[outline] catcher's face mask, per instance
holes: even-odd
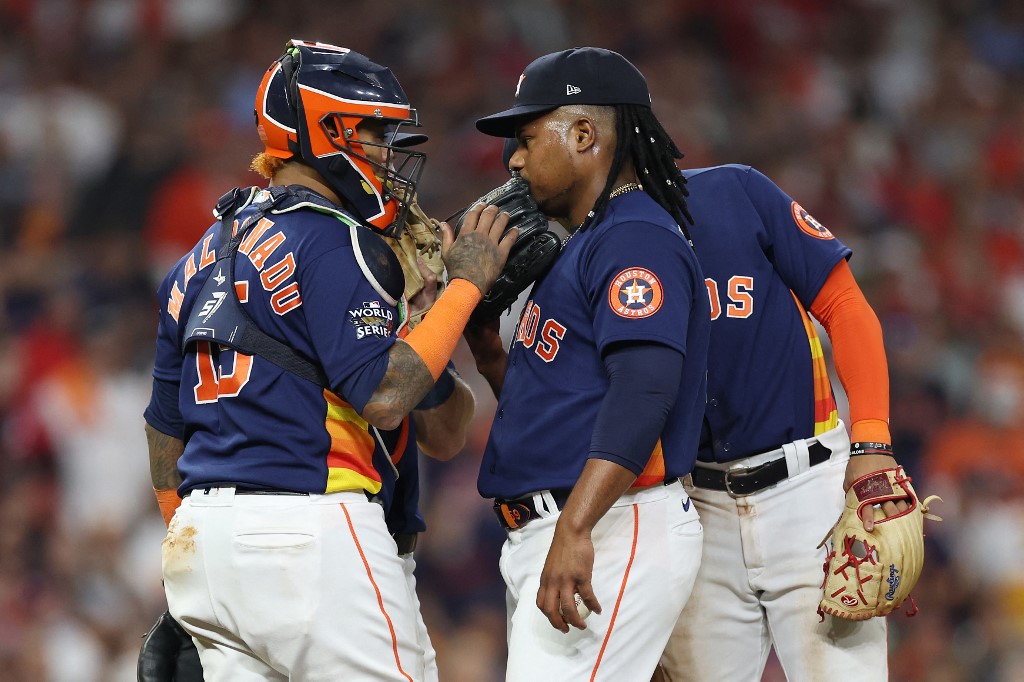
[[[395,142],[402,126],[419,126],[418,115],[390,70],[349,49],[321,43],[292,40],[281,57],[268,70],[257,92],[255,112],[258,129],[268,154],[282,158],[298,157],[321,174],[328,184],[363,221],[386,233],[402,229],[426,156]],[[379,122],[383,125],[360,125],[365,121]]]

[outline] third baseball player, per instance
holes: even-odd
[[[663,667],[671,680],[759,680],[773,644],[789,680],[885,680],[887,664],[885,620],[877,618],[855,623],[817,614],[826,548],[815,549],[844,509],[844,487],[861,475],[894,466],[888,426],[888,377],[880,325],[854,280],[846,261],[852,251],[764,175],[746,166],[731,165],[685,172],[690,190],[689,205],[694,221],[693,235],[711,303],[712,330],[708,364],[708,396],[698,461],[688,490],[705,526],[704,554],[696,585],[665,654]],[[808,313],[821,322],[833,343],[835,364],[849,398],[855,458],[832,392],[819,337]]]

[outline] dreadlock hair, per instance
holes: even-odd
[[[687,192],[686,181],[675,164],[675,160],[683,158],[682,153],[657,119],[650,108],[638,105],[621,104],[614,107],[617,139],[612,163],[605,187],[581,228],[585,228],[600,219],[609,201],[610,193],[626,159],[631,160],[644,190],[674,218],[686,238],[690,240],[687,224],[694,224],[686,203]]]

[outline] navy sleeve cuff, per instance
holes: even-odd
[[[612,462],[621,466],[627,469],[638,476],[642,473],[644,466],[638,465],[635,461],[612,453],[591,451],[589,454],[589,459],[600,459]]]
[[[178,406],[178,383],[154,378],[151,399],[144,413],[144,417],[147,423],[155,429],[167,435],[180,439],[184,439],[184,422]]]
[[[431,389],[414,409],[417,410],[428,410],[439,406],[446,402],[454,392],[455,388],[455,382],[449,367],[440,376]]]

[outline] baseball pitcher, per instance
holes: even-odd
[[[493,499],[497,518],[508,533],[499,565],[508,589],[508,680],[634,680],[650,678],[690,590],[700,560],[702,531],[698,516],[678,479],[693,467],[703,410],[710,315],[700,267],[687,239],[685,186],[673,160],[682,156],[653,114],[644,76],[620,54],[599,48],[580,48],[543,56],[529,65],[519,80],[514,108],[477,121],[479,131],[517,141],[508,165],[526,184],[543,213],[559,221],[571,234],[557,258],[532,288],[507,354],[494,324],[466,329],[477,366],[499,398],[478,481],[480,494]]]

